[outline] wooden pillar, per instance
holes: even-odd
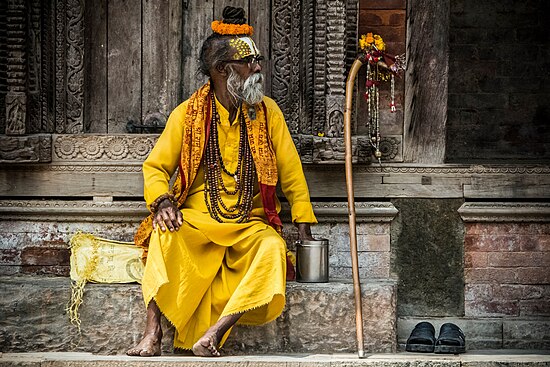
[[[447,110],[448,80],[448,64],[450,8],[450,0],[409,0],[407,7],[407,62],[405,100],[404,145],[404,161],[412,163],[440,164],[444,163]]]

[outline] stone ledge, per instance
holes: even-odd
[[[550,356],[547,351],[531,351],[530,353],[509,351],[505,353],[498,351],[488,351],[483,353],[468,353],[456,356],[427,354],[401,353],[393,354],[373,354],[361,359],[352,354],[299,354],[232,356],[213,358],[205,358],[190,356],[170,356],[152,357],[144,359],[139,357],[93,355],[88,353],[7,353],[0,356],[0,367],[8,366],[27,367],[82,367],[86,366],[95,367],[129,367],[139,365],[166,367],[195,367],[200,366],[245,367],[337,367],[365,366],[372,367],[409,367],[413,366],[434,367],[544,367],[550,366]]]
[[[550,222],[550,203],[542,202],[466,202],[460,207],[458,211],[461,217],[464,222]]]
[[[0,277],[0,314],[2,318],[0,332],[0,350],[7,352],[81,351],[108,354],[122,353],[141,338],[144,326],[145,312],[139,284],[87,284],[81,309],[82,331],[80,335],[75,327],[70,324],[64,310],[70,296],[70,283],[68,278],[27,276],[13,277]],[[274,322],[258,327],[237,326],[224,347],[227,354],[276,353],[353,353],[356,347],[355,334],[355,315],[353,293],[353,285],[349,282],[332,282],[324,284],[308,284],[289,282],[287,286],[287,305],[281,316]],[[365,351],[370,352],[394,352],[396,348],[396,284],[391,281],[372,281],[363,284],[363,309],[365,340]],[[166,324],[163,342],[165,352],[171,352],[173,332]]]
[[[110,201],[104,197],[95,201],[87,200],[0,200],[0,275],[12,275],[17,273],[64,275],[68,275],[69,257],[68,243],[71,236],[78,231],[91,233],[99,237],[131,242],[139,223],[148,213],[143,202],[133,201]],[[390,278],[390,223],[398,210],[389,202],[360,202],[356,204],[358,247],[360,259],[360,276],[371,278]],[[313,202],[314,208],[320,222],[312,230],[315,237],[329,239],[329,255],[330,276],[337,278],[351,278],[351,270],[347,203],[337,202]],[[290,211],[287,203],[280,214],[284,223],[283,234],[290,250],[294,250],[294,243],[297,238],[297,230],[290,222]]]

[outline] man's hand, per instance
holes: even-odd
[[[163,232],[168,228],[170,232],[176,231],[180,228],[183,223],[183,216],[181,212],[169,199],[165,199],[159,204],[157,212],[153,215],[153,229],[155,229],[158,225]]]
[[[296,228],[297,226],[299,238],[301,241],[308,240],[314,240],[311,233],[310,223],[295,223]]]

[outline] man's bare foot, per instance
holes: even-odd
[[[206,334],[197,341],[192,348],[193,354],[197,356],[210,357],[218,357],[221,355],[217,348],[217,343],[218,345],[216,334],[215,332],[209,330]]]
[[[127,350],[126,354],[130,356],[139,356],[144,357],[157,356],[161,356],[161,346],[162,332],[159,333],[149,333],[145,335],[138,345],[128,350]]]

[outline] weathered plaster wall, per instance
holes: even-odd
[[[463,224],[457,212],[463,201],[459,199],[403,199],[392,200],[399,213],[392,224],[391,236],[393,261],[392,268],[398,277],[398,316],[462,316],[464,312],[463,243],[464,239]]]

